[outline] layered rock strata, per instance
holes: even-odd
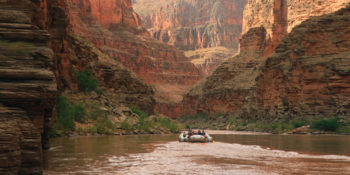
[[[100,28],[104,30],[102,26],[108,28],[118,26],[131,27],[133,32],[142,34],[142,28],[137,28],[140,22],[137,16],[133,11],[128,1],[120,1],[112,3],[112,1],[103,1],[107,4],[92,1],[88,4],[77,4],[72,1],[54,1],[49,3],[52,10],[52,22],[50,30],[52,34],[53,49],[58,56],[56,63],[56,71],[59,87],[61,91],[69,90],[78,91],[78,84],[76,74],[79,70],[89,70],[99,81],[99,87],[104,91],[111,93],[115,93],[119,104],[129,107],[135,107],[151,114],[154,113],[154,108],[155,102],[153,89],[137,76],[119,62],[105,54],[86,38],[82,37],[79,30],[74,30],[77,24],[75,11],[69,8],[75,4],[82,8],[81,15],[85,15],[85,24],[82,20],[80,24],[88,27],[83,30],[87,30],[89,25],[94,25],[87,22],[96,22],[95,18],[100,20]],[[106,7],[110,7],[115,10],[112,15],[112,10]],[[90,12],[94,17],[86,15]],[[105,12],[101,8],[106,8]],[[112,17],[107,19],[107,15]],[[86,7],[86,12],[83,11]]]
[[[43,3],[24,0],[1,0],[0,5],[0,100],[0,174],[42,174],[42,149],[48,147],[48,137],[50,132],[50,128],[54,119],[53,113],[57,91],[56,79],[53,71],[55,54],[49,47],[49,33],[45,30],[46,18],[38,19],[37,16],[44,15],[46,10],[36,11],[42,7]]]
[[[102,16],[103,13],[96,14],[89,10],[90,6],[111,2],[115,2],[114,0],[102,1],[102,0],[97,3],[95,1],[85,0],[84,1],[72,0],[68,5],[70,12],[69,17],[71,21],[72,28],[75,33],[78,33],[88,41],[94,44],[105,53],[132,70],[148,83],[151,84],[165,84],[163,83],[175,84],[192,85],[201,78],[198,71],[193,64],[190,63],[183,53],[175,48],[162,43],[150,37],[141,36],[129,31],[134,31],[135,28],[142,28],[139,23],[135,23],[132,25],[125,24],[125,20],[120,20],[110,21],[109,25],[99,20],[101,19],[95,16]],[[123,6],[118,6],[114,9],[113,6],[109,6],[110,9],[103,9],[108,11],[111,10],[115,13],[125,13],[119,11],[128,11],[133,10],[128,8],[124,10]],[[125,3],[131,6],[131,0],[125,0]],[[137,16],[133,16],[134,20],[129,21],[138,21]],[[128,14],[132,12],[124,12]],[[107,28],[104,26],[110,26]]]
[[[191,61],[199,70],[203,77],[207,76],[212,72],[223,62],[227,59],[231,57],[235,54],[235,51],[228,49],[224,47],[215,47],[211,48],[206,48],[186,51],[185,54]]]
[[[272,53],[274,48],[280,43],[285,35],[290,32],[297,25],[313,16],[321,16],[321,15],[334,12],[346,6],[350,1],[350,0],[316,0],[312,1],[306,0],[267,0],[263,1],[257,0],[249,0],[244,10],[243,17],[242,31],[242,35],[248,32],[252,28],[263,26],[266,30],[267,39],[271,41],[269,45],[269,48],[266,52],[266,56]]]
[[[241,111],[246,106],[252,105],[251,99],[246,97],[254,96],[254,90],[256,86],[255,79],[258,75],[255,67],[265,61],[263,55],[266,48],[266,30],[262,27],[259,28],[252,28],[249,32],[242,36],[240,47],[240,54],[226,61],[217,68],[211,75],[207,77],[205,81],[198,83],[195,87],[191,89],[189,93],[184,96],[183,105],[183,111],[185,115],[193,115],[201,113],[206,113],[212,115],[219,113],[224,114]]]
[[[193,50],[197,49],[221,46],[237,49],[239,37],[241,31],[242,17],[243,10],[246,0],[169,0],[162,0],[152,3],[146,0],[138,0],[134,2],[134,9],[141,17],[144,25],[150,32],[152,36],[162,41],[173,45],[184,50]]]
[[[143,22],[143,26],[148,29],[151,35],[158,40],[167,43],[187,52],[186,54],[201,72],[202,76],[206,76],[214,70],[217,66],[230,57],[237,51],[239,39],[241,31],[242,19],[242,12],[247,0],[162,0],[158,1],[138,0],[134,0],[133,5],[136,12],[140,15]]]
[[[81,1],[75,0],[69,0],[65,7],[69,11],[68,15],[70,22],[72,33],[79,34],[78,37],[90,42],[104,53],[120,63],[134,72],[144,81],[150,85],[154,85],[155,91],[155,98],[158,103],[162,103],[173,104],[181,101],[185,89],[194,84],[201,79],[201,75],[199,71],[181,51],[174,47],[163,43],[145,34],[145,30],[139,22],[139,18],[132,9],[130,0],[126,0],[122,2],[115,2],[115,0],[101,1],[97,1],[85,0]],[[103,9],[115,13],[114,16],[118,16],[118,14],[126,14],[124,15],[119,15],[119,18],[107,20],[99,17],[104,15]],[[174,98],[166,98],[167,94],[173,94],[176,99],[181,98],[181,100],[173,101]],[[177,88],[162,88],[166,86],[171,86]],[[167,112],[166,115],[174,115],[170,112]],[[65,72],[69,72],[69,69],[65,69]],[[107,5],[111,3],[115,5]],[[90,10],[92,9],[100,9],[98,10]],[[142,108],[150,110],[145,107]]]
[[[336,116],[348,118],[350,112],[348,104],[350,100],[347,95],[349,87],[349,55],[350,40],[349,29],[350,6],[332,14],[311,18],[293,29],[275,49],[275,53],[268,57],[261,56],[266,48],[266,31],[263,27],[250,29],[241,39],[241,54],[223,64],[204,82],[193,89],[186,95],[183,102],[186,114],[191,115],[202,112],[213,114],[218,113],[231,114],[242,117],[250,117],[277,119],[284,116],[297,117],[332,117]]]
[[[327,117],[348,117],[350,113],[349,82],[350,74],[350,20],[350,6],[333,14],[327,15],[317,18],[313,18],[304,22],[300,25],[294,28],[291,32],[276,49],[274,54],[267,59],[265,64],[261,68],[262,72],[257,79],[258,85],[257,91],[259,95],[258,99],[264,112],[264,117],[273,117],[286,115],[304,117],[310,116]]]

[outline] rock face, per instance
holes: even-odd
[[[141,26],[139,18],[132,9],[130,0],[117,1],[113,0],[101,0],[97,1],[87,0],[70,0],[65,6],[70,22],[70,26],[72,33],[79,34],[79,37],[89,42],[116,61],[117,61],[134,72],[143,79],[146,83],[155,87],[155,95],[157,103],[168,103],[173,104],[181,101],[184,91],[201,79],[201,75],[198,69],[191,63],[189,59],[185,57],[184,53],[176,48],[163,43],[149,36],[145,29]],[[108,20],[100,17],[105,13],[116,13],[110,16],[116,17]],[[164,98],[168,94],[173,94],[174,98]],[[61,69],[68,74],[70,69]],[[177,87],[169,89],[164,87],[170,86]],[[66,84],[72,84],[69,79]],[[170,111],[166,115],[173,115]],[[175,101],[172,99],[178,99]]]
[[[201,72],[202,76],[206,76],[214,70],[217,66],[230,57],[237,51],[239,39],[241,31],[242,19],[242,12],[247,0],[161,0],[157,1],[141,0],[134,0],[133,5],[136,12],[140,15],[143,22],[143,26],[148,29],[151,35],[158,40],[167,43],[187,52],[186,55],[188,55],[192,61]]]
[[[197,49],[221,46],[237,49],[239,37],[241,31],[242,17],[242,13],[246,0],[161,0],[152,3],[146,0],[136,0],[134,4],[135,11],[141,16],[144,26],[150,31],[151,35],[160,40],[175,46],[184,50],[193,50]]]
[[[222,64],[204,81],[198,84],[190,90],[190,92],[184,96],[183,105],[185,115],[194,115],[200,113],[215,114],[219,113],[224,114],[235,112],[242,111],[244,107],[251,105],[251,99],[246,98],[250,96],[254,96],[254,90],[256,86],[255,79],[258,75],[255,69],[257,65],[261,64],[265,59],[263,55],[266,48],[266,30],[262,27],[257,28],[252,28],[249,32],[242,36],[240,47],[240,54],[226,61]]]
[[[211,72],[215,70],[222,62],[231,57],[236,53],[232,50],[225,47],[214,47],[212,48],[206,48],[194,50],[190,50],[185,52],[186,57],[188,57],[194,65],[198,68],[202,75],[204,77],[208,76]]]
[[[132,107],[136,107],[150,114],[154,113],[154,108],[155,102],[153,89],[129,70],[120,64],[117,60],[113,59],[104,53],[86,38],[80,35],[87,31],[89,22],[96,22],[95,18],[101,19],[100,24],[93,23],[102,31],[107,30],[103,26],[110,28],[120,25],[126,27],[131,27],[130,31],[142,34],[142,28],[137,28],[139,21],[138,17],[132,10],[130,3],[120,1],[112,3],[112,1],[103,1],[107,4],[99,3],[95,0],[88,3],[80,4],[77,2],[60,0],[62,1],[54,1],[50,2],[52,17],[52,23],[50,29],[52,35],[52,39],[54,52],[58,55],[56,63],[56,73],[59,87],[61,91],[70,90],[76,91],[78,89],[76,72],[87,69],[92,72],[94,76],[98,78],[100,88],[104,91],[111,93],[115,93],[118,98],[118,102],[125,106]],[[82,8],[81,15],[85,15],[84,22],[79,20],[80,24],[87,27],[77,28],[77,17],[74,10],[69,7],[78,6]],[[111,9],[107,9],[108,6],[117,10],[112,15]],[[105,20],[105,15],[113,16]],[[98,11],[103,11],[99,16]],[[97,39],[103,40],[106,38],[98,38]],[[87,16],[91,13],[94,16]],[[101,8],[106,8],[105,12]],[[80,29],[85,31],[77,30]]]
[[[263,0],[265,1],[257,0],[249,0],[244,10],[243,17],[242,31],[242,35],[248,32],[252,28],[263,26],[266,30],[267,40],[271,40],[269,48],[267,50],[265,55],[268,55],[272,53],[274,48],[280,43],[285,35],[290,32],[295,26],[299,24],[303,21],[313,16],[321,16],[321,15],[334,12],[346,6],[346,4],[350,2],[349,0],[316,0],[312,1],[306,0]]]
[[[262,57],[268,47],[268,32],[264,27],[252,28],[242,37],[239,55],[221,65],[206,81],[194,88],[186,95],[183,102],[186,114],[191,115],[202,112],[213,114],[218,113],[231,114],[242,117],[249,117],[277,119],[284,116],[297,117],[309,117],[313,116],[328,117],[341,116],[345,118],[349,116],[349,99],[347,94],[349,90],[349,54],[350,40],[349,29],[350,6],[332,14],[311,18],[292,30],[275,49],[275,53],[267,57]]]
[[[257,91],[259,94],[258,101],[264,102],[260,105],[262,105],[265,117],[278,116],[286,114],[293,116],[319,116],[330,117],[339,116],[348,117],[350,113],[350,99],[347,94],[349,93],[350,61],[350,36],[349,32],[350,28],[350,5],[348,7],[332,14],[308,20],[295,28],[291,32],[276,49],[275,53],[267,59],[266,64],[261,68],[262,72],[258,79],[258,87]]]
[[[53,118],[53,113],[57,91],[57,86],[55,76],[53,71],[55,54],[49,47],[49,34],[45,28],[46,18],[39,19],[36,17],[45,14],[45,9],[43,1],[36,1],[34,2],[26,0],[2,0],[0,3],[0,56],[1,60],[0,67],[0,165],[0,174],[42,174],[42,150],[48,146],[48,138]],[[39,11],[36,9],[43,9]]]
[[[103,14],[95,14],[86,7],[109,2],[116,2],[115,0],[99,1],[98,2],[87,0],[72,0],[68,7],[70,11],[69,17],[71,21],[73,31],[82,35],[86,40],[91,42],[114,59],[118,60],[124,65],[132,70],[136,73],[149,84],[165,84],[163,83],[191,85],[200,79],[198,71],[192,63],[184,56],[183,52],[179,51],[175,48],[162,43],[150,37],[146,37],[142,35],[138,35],[128,31],[133,31],[137,28],[144,29],[137,23],[130,25],[124,24],[124,20],[113,21],[108,25],[94,16],[100,16]],[[118,8],[109,9],[112,11],[123,13],[132,13],[130,12],[119,12],[122,11],[128,11],[133,9],[123,9],[123,6],[117,6]],[[124,0],[128,7],[131,6],[131,1],[127,0]],[[135,19],[130,21],[139,21],[134,15]],[[103,26],[111,26],[108,28]],[[108,11],[108,9],[103,9]]]

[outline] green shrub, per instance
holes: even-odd
[[[171,119],[167,118],[159,118],[161,117],[157,118],[157,123],[158,123],[165,128],[169,129],[172,132],[176,132],[178,131],[178,127]]]
[[[291,122],[293,126],[293,128],[298,128],[304,126],[308,124],[306,121],[300,120],[293,120],[295,121],[291,121]]]
[[[107,128],[112,129],[112,130],[116,129],[116,127],[110,120],[106,120],[106,124]]]
[[[82,103],[77,104],[73,104],[69,102],[67,98],[63,96],[58,96],[57,99],[56,107],[57,111],[57,122],[55,125],[55,129],[58,130],[62,130],[62,132],[66,133],[65,135],[72,131],[75,131],[75,124],[74,120],[80,123],[85,123],[87,114],[88,114],[84,107]],[[51,134],[55,135],[55,132]]]
[[[96,126],[91,126],[93,127],[89,127],[88,130],[89,133],[97,133],[97,129]]]
[[[106,127],[105,123],[98,121],[96,123],[95,121],[96,132],[99,134],[107,134],[108,133],[108,129]]]
[[[310,127],[310,128],[315,129],[327,131],[335,131],[339,128],[341,124],[338,120],[338,118],[331,118],[327,119],[324,119],[317,121],[312,122],[312,123]]]
[[[50,137],[55,137],[59,136],[57,129],[57,124],[54,124],[51,131]]]
[[[337,130],[338,133],[344,133],[349,134],[350,132],[350,125],[342,124]]]
[[[107,112],[102,110],[101,107],[102,106],[97,105],[93,105],[92,107],[91,105],[91,110],[89,114],[88,115],[90,119],[95,120],[106,120],[107,118]]]
[[[57,122],[58,126],[58,129],[62,129],[68,131],[74,131],[75,129],[74,116],[75,114],[73,105],[67,100],[67,98],[63,96],[59,96],[57,99],[57,103],[56,104],[58,120]]]
[[[137,114],[140,118],[140,120],[143,120],[147,118],[148,116],[148,114],[136,108],[132,107],[130,108],[133,113]]]
[[[179,119],[187,121],[185,120],[193,120],[206,119],[207,117],[208,116],[204,113],[200,113],[192,116],[188,116],[182,115],[179,117]]]
[[[122,121],[124,122],[121,122],[121,128],[126,131],[129,132],[130,132],[132,128],[130,124],[126,121]]]
[[[96,78],[94,78],[91,72],[87,70],[84,70],[83,73],[80,69],[77,73],[78,86],[79,90],[79,91],[87,93],[87,92],[96,91],[97,93],[101,93],[102,91],[98,89],[98,82]]]
[[[151,128],[154,126],[152,121],[148,120],[140,120],[136,126],[137,129],[142,130],[146,132],[150,132]]]
[[[81,103],[74,105],[74,115],[75,121],[79,122],[80,123],[85,123],[87,114],[87,112],[83,106],[83,104]]]

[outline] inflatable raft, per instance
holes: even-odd
[[[213,140],[213,139],[210,135],[206,133],[203,135],[197,134],[189,135],[184,132],[179,135],[179,142],[198,142],[203,143],[212,142]]]

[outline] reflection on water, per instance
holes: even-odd
[[[350,137],[344,136],[294,136],[266,135],[215,135],[214,138],[219,142],[206,144],[177,143],[177,135],[148,135],[146,136],[129,136],[62,138],[52,140],[52,148],[48,151],[46,159],[48,159],[45,169],[45,174],[350,174]]]

